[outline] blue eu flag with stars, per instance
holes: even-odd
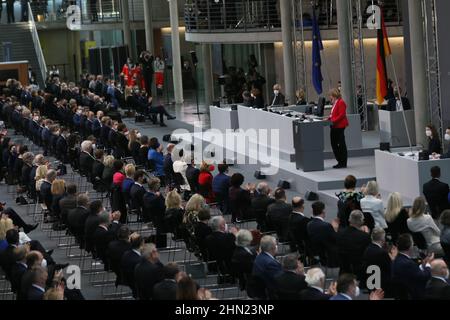
[[[316,17],[315,9],[313,9],[313,13],[312,30],[313,34],[312,49],[312,79],[313,85],[318,95],[321,95],[323,91],[322,84],[323,79],[321,71],[321,67],[322,63],[321,58],[321,50],[323,50],[323,46],[318,21]]]

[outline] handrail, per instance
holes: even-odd
[[[36,24],[34,18],[33,13],[31,9],[30,2],[28,2],[28,13],[30,28],[32,35],[34,46],[36,52],[39,65],[39,68],[42,75],[43,84],[44,84],[46,79],[47,73],[47,67],[45,61],[45,60],[37,31]]]

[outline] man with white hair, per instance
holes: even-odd
[[[261,252],[256,258],[253,267],[252,276],[260,278],[264,282],[265,286],[268,290],[273,292],[276,288],[275,277],[279,275],[282,271],[282,266],[275,258],[278,249],[277,242],[275,238],[271,236],[264,236],[260,242],[260,248]]]
[[[436,259],[430,263],[431,267],[431,278],[427,284],[426,289],[425,296],[426,300],[450,300],[450,285],[448,281],[449,279],[449,270],[447,265],[444,260],[440,259]]]
[[[266,215],[268,207],[276,201],[269,196],[271,191],[268,184],[266,182],[262,182],[257,185],[256,194],[254,198],[252,199],[251,204],[252,211],[257,221],[257,229],[263,232],[267,231],[266,220]]]
[[[318,301],[329,300],[332,296],[336,294],[336,283],[331,283],[327,294],[324,289],[325,283],[325,275],[321,268],[312,268],[307,271],[305,278],[305,282],[308,284],[308,288],[303,290],[300,295],[301,300]]]
[[[251,243],[253,239],[252,233],[249,231],[244,229],[239,231],[236,235],[236,247],[233,253],[232,260],[232,270],[233,274],[238,278],[241,290],[244,290],[246,287],[246,279],[251,275],[254,261],[257,255],[256,251],[251,247]]]
[[[82,174],[86,176],[90,175],[92,171],[92,169],[95,159],[92,154],[93,150],[92,143],[90,140],[86,140],[82,142],[81,147],[81,151],[79,160],[80,172]]]
[[[354,210],[350,215],[349,220],[349,226],[337,234],[337,245],[340,263],[340,273],[354,273],[360,280],[363,274],[362,265],[362,260],[364,252],[371,242],[367,227],[364,226],[364,216],[362,212],[358,210]]]
[[[136,284],[137,293],[139,300],[148,300],[152,298],[153,294],[153,286],[164,279],[164,268],[163,264],[159,260],[159,253],[157,249],[155,244],[151,243],[144,245],[141,252],[142,256],[142,260],[135,268],[134,276]]]
[[[234,227],[229,230],[225,220],[222,216],[214,216],[210,221],[210,225],[212,229],[212,233],[206,238],[206,244],[208,255],[208,261],[216,261],[219,270],[224,274],[231,274],[231,261],[232,257],[235,247],[235,243],[236,239],[235,235],[238,231]]]

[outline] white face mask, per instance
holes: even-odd
[[[357,286],[355,292],[355,298],[360,296],[360,290],[359,286]]]
[[[81,109],[80,111],[79,109],[77,112],[78,115],[81,115],[82,113]]]
[[[278,95],[279,93],[279,91],[278,90],[274,90],[274,95]]]
[[[447,271],[447,275],[446,273],[445,279],[449,279],[450,277],[450,272],[448,269]]]
[[[228,224],[225,224],[225,232],[228,232]]]
[[[426,132],[425,132],[427,137],[431,137],[432,135],[432,131],[430,130],[426,130]]]
[[[47,266],[47,260],[45,259],[43,259],[41,263],[41,267],[46,268]]]
[[[92,144],[93,151],[94,150],[96,149],[96,144]]]
[[[140,132],[139,133],[138,132],[136,136],[138,136],[136,137],[140,139],[142,136]]]
[[[450,134],[446,133],[445,136],[445,141],[450,141]]]

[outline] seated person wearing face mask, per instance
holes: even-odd
[[[273,95],[271,98],[271,105],[269,106],[284,106],[285,104],[285,98],[283,94],[281,92],[281,87],[279,84],[275,84],[273,87]]]
[[[437,130],[436,129],[433,125],[428,125],[426,128],[426,134],[428,141],[428,151],[430,155],[435,154],[442,154],[442,147]]]
[[[450,128],[449,126],[446,130],[446,132],[444,138],[447,143],[450,143]],[[441,156],[441,159],[450,159],[450,145],[446,153]]]

